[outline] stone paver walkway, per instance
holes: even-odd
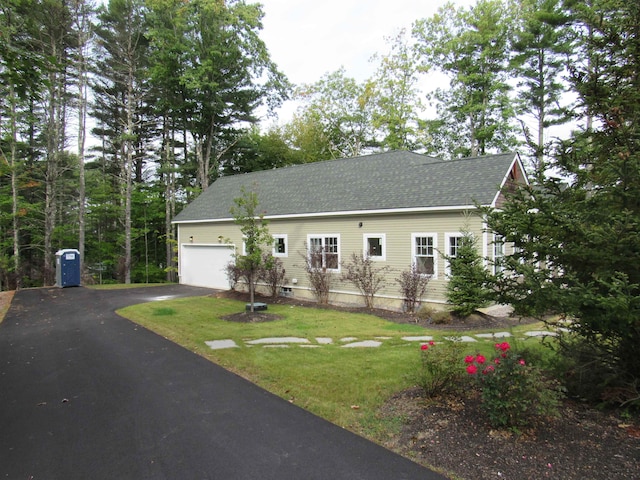
[[[308,348],[312,348],[321,346],[334,344],[334,340],[329,337],[315,337],[311,339],[300,337],[269,337],[243,341],[247,347],[259,346],[270,348],[287,348],[291,345]],[[395,337],[376,337],[373,339],[362,339],[355,337],[345,337],[337,340],[342,348],[375,348],[380,346],[387,340],[393,339]],[[512,337],[511,332],[501,331],[503,332],[482,333],[471,336],[444,337],[448,340],[455,340],[463,342],[467,342],[490,341]],[[221,349],[236,348],[240,346],[233,339],[222,339],[204,342],[213,350]],[[423,336],[404,336],[399,338],[408,343],[425,343],[434,340],[433,336],[425,335]],[[526,337],[551,336],[556,336],[555,332],[540,330],[538,331],[529,331],[522,334]]]

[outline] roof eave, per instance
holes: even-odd
[[[433,207],[414,207],[391,209],[365,210],[308,213],[296,214],[270,215],[265,215],[263,219],[270,220],[307,218],[338,217],[364,215],[380,215],[418,213],[451,212],[458,211],[477,210],[477,205],[470,204],[470,205],[439,206]],[[173,220],[171,224],[217,223],[229,222],[234,220],[231,216],[225,218],[186,220]]]

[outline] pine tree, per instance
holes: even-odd
[[[571,328],[581,344],[589,345],[588,357],[576,356],[576,343],[564,343],[562,352],[575,363],[576,388],[594,400],[633,404],[640,404],[640,357],[636,354],[640,340],[640,90],[640,4],[623,0],[594,0],[588,3],[577,1],[567,2],[579,40],[578,61],[571,66],[571,80],[582,107],[593,120],[591,128],[586,128],[561,145],[547,167],[554,175],[538,174],[531,185],[506,194],[510,197],[502,212],[486,210],[488,227],[515,245],[515,253],[505,257],[505,270],[494,279],[498,301],[512,304],[519,313],[530,315],[556,314],[574,320]]]

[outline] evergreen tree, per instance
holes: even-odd
[[[594,400],[639,405],[640,361],[636,348],[640,341],[640,131],[640,78],[637,74],[640,69],[640,4],[623,0],[595,0],[590,3],[567,1],[580,42],[579,61],[571,65],[571,80],[582,107],[593,120],[592,126],[574,134],[573,138],[563,143],[547,167],[558,176],[538,174],[533,183],[507,194],[510,200],[501,212],[486,210],[488,227],[516,246],[514,254],[505,257],[505,269],[495,277],[496,301],[513,304],[518,313],[530,315],[558,314],[573,320],[571,328],[579,340],[589,346],[589,357],[576,356],[575,343],[562,343],[563,353],[574,362],[573,387]]]
[[[509,97],[508,66],[510,27],[513,15],[501,0],[480,0],[473,7],[456,9],[452,3],[445,4],[432,18],[417,21],[414,25],[413,32],[425,71],[436,68],[449,77],[450,85],[448,89],[437,89],[431,96],[435,103],[438,115],[437,119],[426,123],[430,135],[429,152],[447,158],[462,156],[473,156],[512,150],[517,144],[514,132],[514,109]]]
[[[559,0],[519,0],[519,22],[512,41],[513,56],[512,61],[518,85],[516,108],[520,117],[526,144],[533,159],[532,165],[534,169],[540,168],[545,156],[549,153],[551,142],[544,137],[550,126],[567,124],[572,114],[563,97],[569,88],[563,78],[567,73],[567,59],[572,55],[572,46],[568,24],[569,18],[562,8]],[[531,116],[536,124],[533,133],[522,116]]]
[[[476,238],[470,233],[464,231],[462,236],[458,238],[458,242],[455,248],[455,252],[449,251],[444,256],[449,266],[449,274],[447,286],[447,300],[453,306],[452,313],[464,317],[469,316],[479,308],[487,304],[488,292],[486,288],[487,278],[487,273],[484,267],[482,258],[478,251]]]

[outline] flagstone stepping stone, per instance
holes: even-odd
[[[269,338],[264,338],[248,341],[246,343],[251,345],[268,344],[299,344],[310,343],[309,339],[297,337],[267,337]]]
[[[352,342],[358,339],[356,338],[358,337],[345,337],[340,339],[340,342]]]
[[[328,345],[333,343],[333,342],[332,338],[326,337],[316,337],[315,339],[318,344],[323,345]]]
[[[363,341],[346,344],[341,347],[345,348],[369,347],[379,347],[382,343],[382,342],[374,340],[367,340]]]
[[[557,332],[541,331],[530,331],[523,334],[526,336],[532,337],[547,336],[557,336]]]
[[[501,338],[510,337],[512,336],[510,332],[493,332],[495,333],[490,333],[476,334],[475,336],[479,338]]]
[[[430,336],[404,336],[406,337],[402,337],[401,336],[402,340],[411,342],[416,341],[421,341],[419,342],[426,341],[432,341],[434,337]]]
[[[213,341],[205,341],[205,344],[214,350],[221,349],[233,348],[237,348],[239,346],[232,340],[215,340]]]
[[[476,342],[478,341],[474,338],[469,336],[461,336],[459,337],[445,337],[447,340],[451,341],[470,342]]]

